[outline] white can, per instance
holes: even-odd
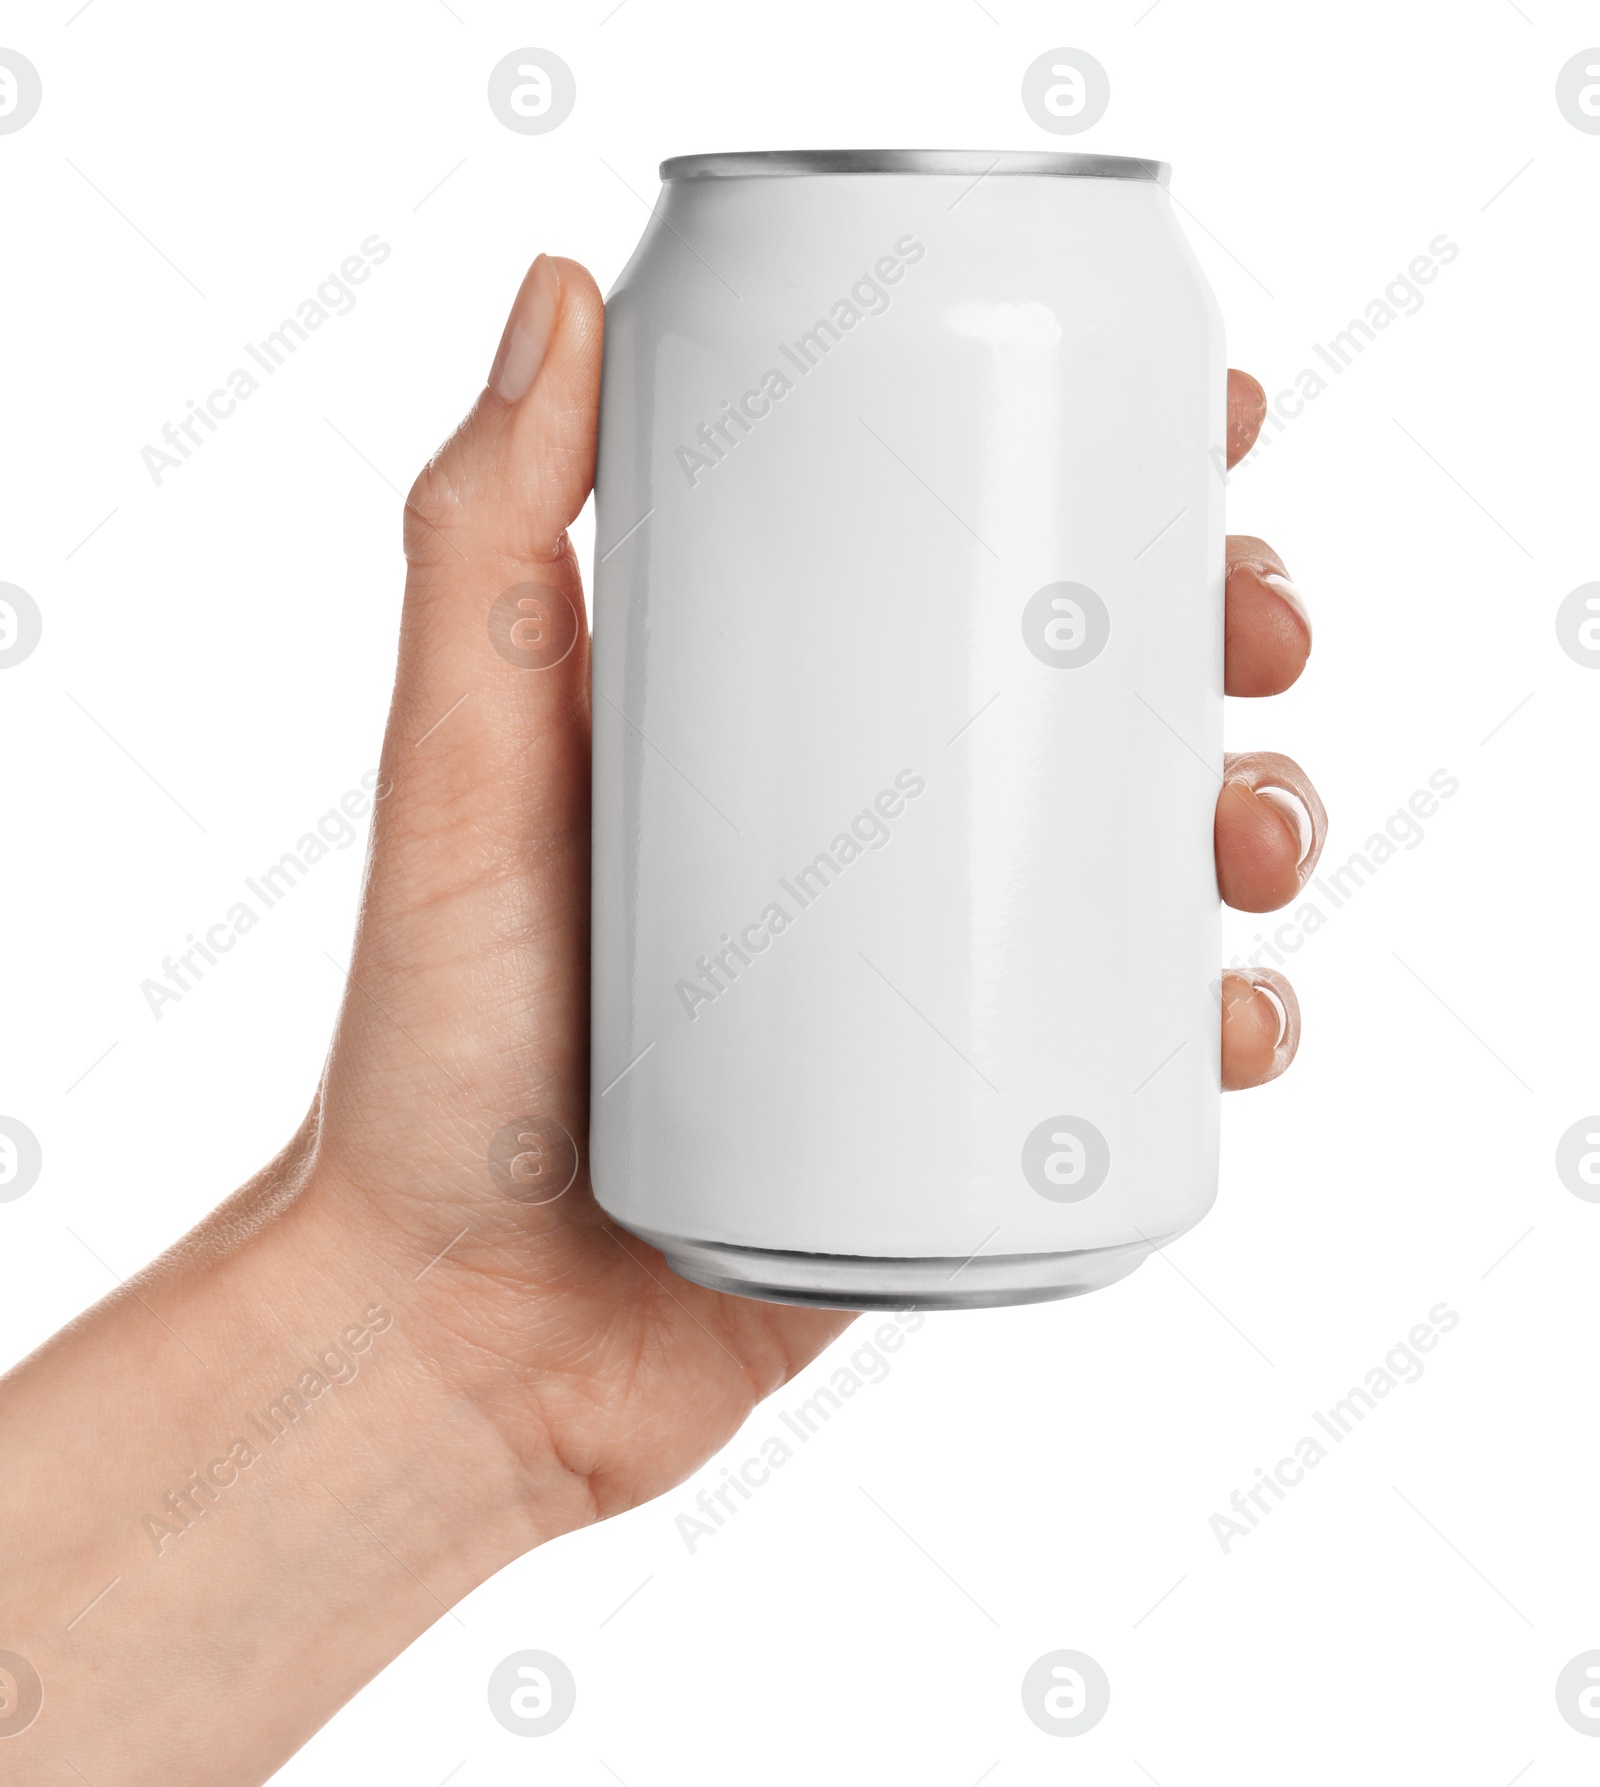
[[[1219,924],[1212,823],[1222,764],[1225,362],[1218,309],[1171,210],[1165,165],[1089,155],[871,152],[694,156],[662,164],[663,198],[608,302],[599,453],[594,650],[592,1177],[602,1207],[693,1281],[756,1297],[842,1307],[975,1306],[1062,1297],[1110,1283],[1201,1217],[1215,1198],[1220,1095]]]

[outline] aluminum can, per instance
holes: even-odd
[[[1215,1198],[1220,1098],[1219,911],[1212,829],[1222,765],[1225,363],[1219,312],[1172,210],[1164,163],[1075,154],[874,151],[690,156],[666,162],[652,221],[609,298],[604,355],[595,554],[591,1172],[601,1206],[690,1280],[753,1297],[849,1308],[978,1306],[1064,1297],[1111,1283],[1201,1217]]]

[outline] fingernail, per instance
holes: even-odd
[[[1260,572],[1261,581],[1291,608],[1305,629],[1309,641],[1312,635],[1312,624],[1304,601],[1296,587],[1287,577],[1275,572]]]
[[[1228,971],[1225,977],[1223,993],[1226,1019],[1243,1018],[1241,1007],[1253,1006],[1259,1001],[1271,1015],[1275,1033],[1271,1063],[1264,1074],[1249,1084],[1265,1084],[1282,1073],[1294,1058],[1300,1040],[1300,1012],[1293,990],[1285,978],[1270,969]]]
[[[488,385],[504,402],[518,403],[534,383],[547,351],[559,309],[561,292],[558,269],[548,255],[540,253],[525,279],[514,303],[488,377]]]
[[[1288,1017],[1282,1000],[1272,987],[1255,982],[1246,972],[1228,976],[1231,986],[1224,996],[1225,1014],[1230,1021],[1242,1016],[1244,1009],[1250,1007],[1259,999],[1272,1011],[1276,1025],[1273,1048],[1278,1049],[1288,1030]]]
[[[1265,804],[1293,841],[1299,884],[1304,885],[1320,855],[1328,828],[1328,816],[1316,791],[1298,764],[1280,753],[1246,752],[1225,758],[1225,787],[1239,790]]]
[[[1267,401],[1264,389],[1252,375],[1229,369],[1227,416],[1230,459],[1237,459],[1252,445],[1267,414]]]
[[[1297,835],[1298,841],[1297,867],[1304,864],[1312,849],[1315,839],[1315,827],[1311,813],[1299,796],[1289,790],[1273,785],[1262,785],[1252,789],[1257,797],[1265,801],[1286,819]]]

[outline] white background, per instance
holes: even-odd
[[[0,11],[0,38],[40,68],[44,107],[0,148],[4,400],[0,571],[44,610],[43,645],[0,679],[6,851],[0,1108],[39,1134],[46,1164],[33,1192],[0,1208],[0,1357],[14,1359],[178,1235],[279,1148],[307,1107],[342,985],[361,846],[333,855],[159,1023],[138,988],[376,763],[401,589],[398,494],[479,389],[520,274],[540,249],[581,257],[608,287],[638,239],[664,155],[712,149],[877,145],[1089,149],[1163,158],[1229,325],[1230,358],[1278,392],[1441,231],[1461,248],[1427,293],[1231,482],[1229,525],[1275,542],[1312,609],[1317,647],[1301,687],[1268,703],[1229,702],[1229,746],[1284,749],[1314,774],[1333,816],[1327,865],[1341,862],[1441,768],[1461,789],[1294,957],[1306,1039],[1286,1080],[1226,1102],[1222,1199],[1202,1227],[1116,1289],[1061,1306],[930,1317],[892,1364],[692,1557],[673,1526],[698,1486],[530,1556],[481,1589],[366,1690],[279,1776],[284,1782],[487,1783],[873,1780],[1136,1783],[1449,1779],[1459,1787],[1593,1780],[1600,1750],[1557,1716],[1556,1672],[1600,1639],[1595,1493],[1600,1209],[1563,1189],[1552,1162],[1560,1133],[1597,1108],[1594,797],[1599,679],[1558,649],[1554,608],[1595,569],[1595,214],[1600,146],[1556,110],[1557,69],[1600,37],[1596,8],[1553,0],[1347,5],[864,0],[842,7],[638,0],[524,6],[469,0],[268,9],[55,0]],[[394,253],[336,318],[159,489],[138,454],[374,231]],[[1207,1522],[1443,1299],[1460,1326],[1269,1518],[1225,1556]],[[506,1653],[536,1646],[564,1657],[579,1681],[576,1715],[551,1737],[519,1740],[490,1720],[484,1683]],[[1086,48],[1110,71],[1110,111],[1084,137],[1048,137],[1021,109],[1022,70],[1056,45]],[[488,69],[522,45],[552,48],[576,71],[577,109],[552,135],[512,135],[488,111]],[[1062,1646],[1096,1656],[1112,1681],[1105,1721],[1070,1742],[1036,1731],[1018,1698],[1026,1665]],[[726,1457],[747,1457],[833,1358],[758,1413]],[[1260,920],[1229,915],[1229,948],[1248,948]]]

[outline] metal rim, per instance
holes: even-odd
[[[1131,1273],[1168,1236],[1064,1253],[1003,1255],[896,1257],[814,1254],[683,1238],[628,1222],[629,1231],[659,1249],[678,1275],[711,1288],[768,1301],[842,1309],[946,1309],[991,1307],[1060,1299],[1102,1288]]]
[[[869,149],[863,150],[738,152],[679,156],[660,163],[661,180],[875,173],[945,175],[975,177],[994,175],[1056,176],[1147,181],[1166,187],[1171,176],[1169,163],[1108,155],[1010,151]]]

